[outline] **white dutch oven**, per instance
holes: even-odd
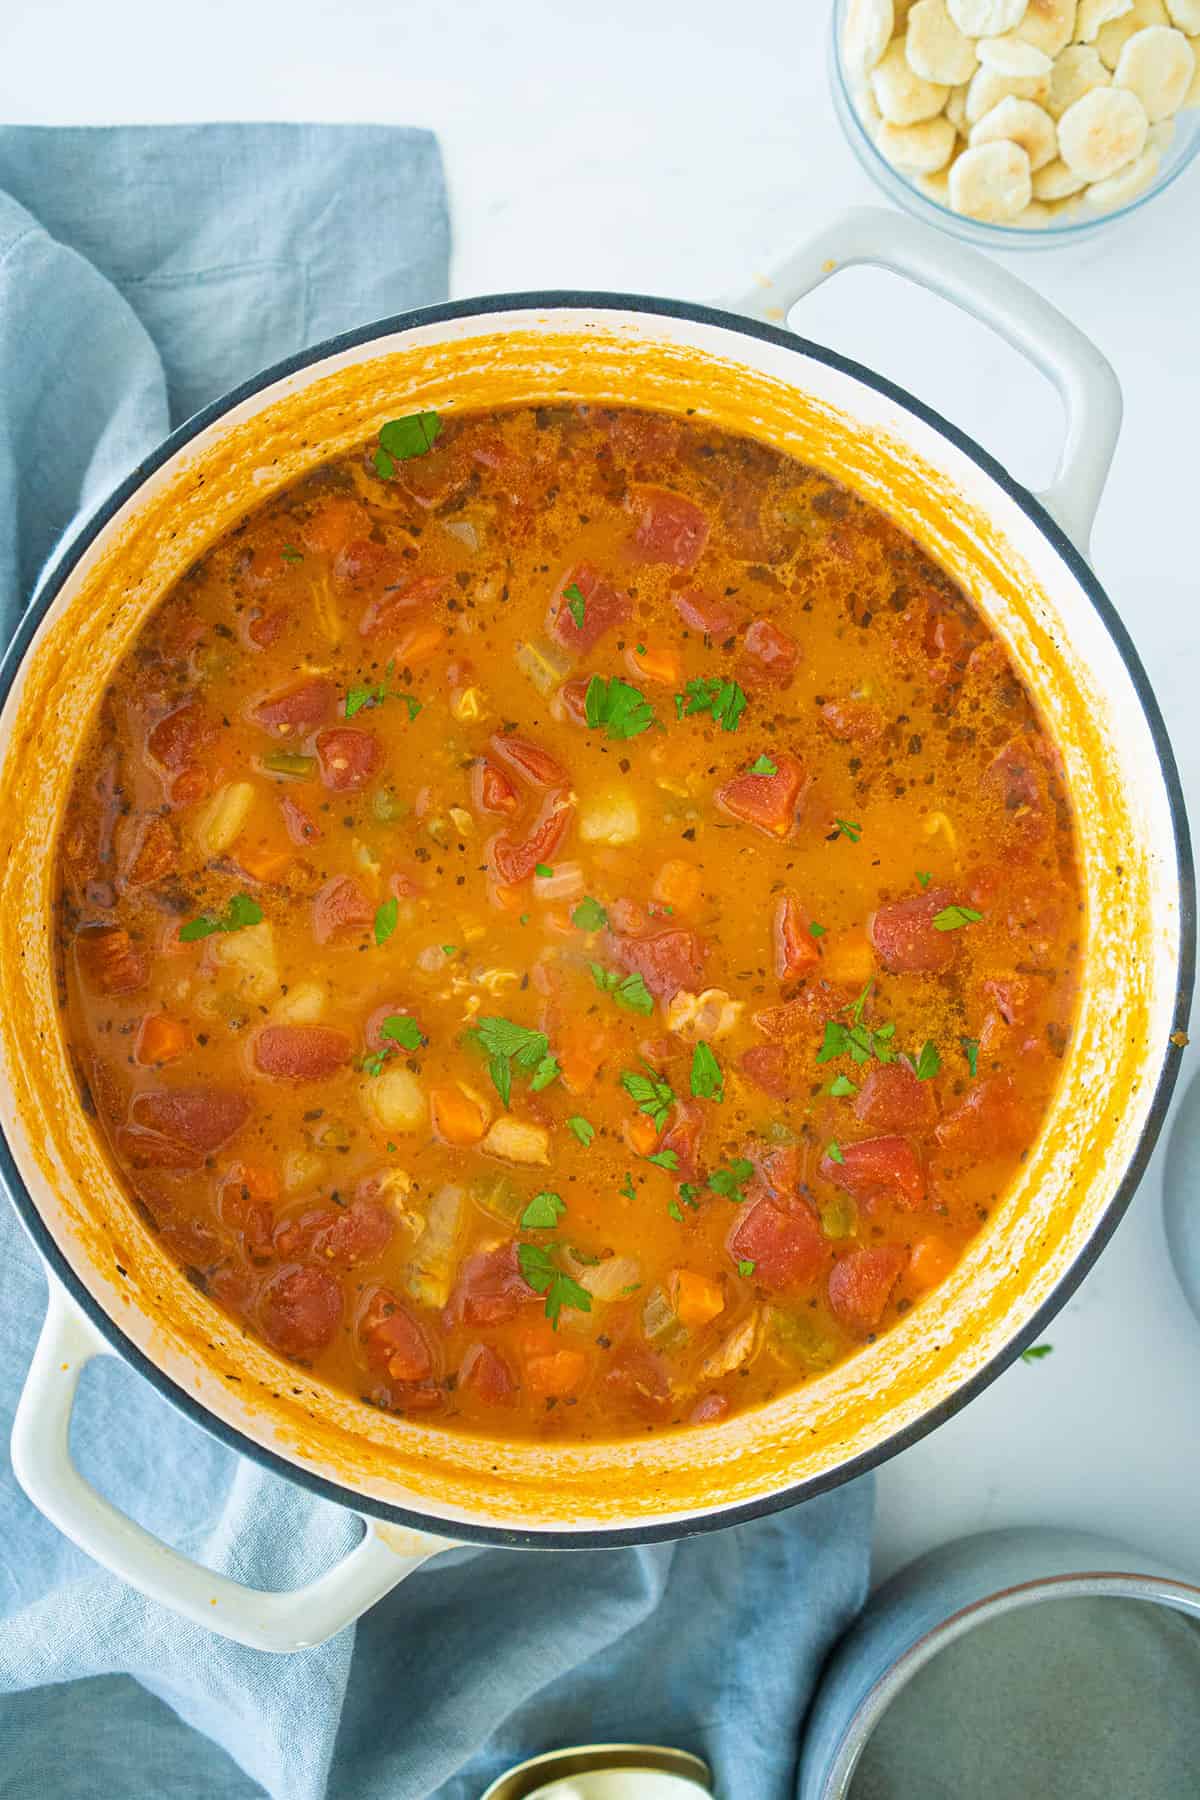
[[[1125,631],[1086,563],[1087,538],[1118,433],[1121,398],[1110,367],[1072,325],[1010,275],[903,217],[867,211],[849,215],[725,311],[628,296],[548,294],[456,303],[373,325],[273,369],[189,422],[125,483],[69,550],[23,624],[2,671],[0,727],[0,1165],[15,1204],[50,1272],[51,1307],[14,1424],[13,1466],[33,1502],[76,1543],[149,1595],[234,1639],[278,1651],[314,1643],[343,1626],[448,1541],[577,1548],[644,1542],[728,1524],[802,1500],[879,1463],[961,1407],[1041,1330],[1090,1266],[1134,1192],[1169,1099],[1192,978],[1193,887],[1182,798],[1161,718]],[[1088,900],[1081,1010],[1054,1105],[1013,1190],[945,1285],[880,1340],[802,1390],[731,1422],[608,1445],[535,1446],[454,1436],[335,1395],[243,1335],[188,1283],[126,1202],[80,1101],[60,1030],[49,929],[55,835],[75,755],[108,675],[165,589],[214,537],[303,470],[371,435],[381,419],[425,405],[452,411],[560,398],[634,403],[698,416],[755,436],[828,471],[893,516],[959,581],[1002,636],[1061,746],[1075,803]],[[203,1570],[141,1530],[93,1491],[70,1462],[68,1428],[79,1371],[94,1354],[121,1355],[190,1416],[237,1450],[363,1515],[365,1538],[340,1567],[294,1594],[261,1595]],[[1052,488],[1035,499],[968,438],[885,380],[784,330],[789,307],[835,270],[858,262],[885,266],[956,301],[1021,349],[1055,381],[1066,407],[1066,442]]]

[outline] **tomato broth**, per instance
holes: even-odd
[[[1001,644],[951,580],[875,508],[795,459],[695,420],[614,408],[555,406],[389,420],[374,441],[292,485],[216,543],[163,600],[112,677],[80,763],[61,836],[58,922],[65,1028],[82,1084],[133,1201],[200,1287],[246,1327],[341,1390],[431,1423],[516,1437],[605,1438],[724,1417],[823,1373],[936,1289],[1002,1196],[1038,1132],[1071,1030],[1083,919],[1069,803],[1058,756]]]

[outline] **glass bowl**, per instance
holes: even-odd
[[[834,0],[829,48],[830,80],[836,113],[849,146],[863,169],[888,198],[910,213],[977,246],[998,250],[1044,249],[1086,241],[1137,212],[1175,182],[1200,153],[1200,107],[1194,106],[1175,114],[1173,141],[1162,151],[1159,172],[1149,186],[1124,205],[1107,212],[1090,212],[1084,207],[1057,222],[1034,227],[981,222],[959,214],[922,191],[916,180],[894,167],[880,152],[853,99],[853,84],[844,62],[842,50],[844,24],[850,0]],[[1200,39],[1191,41],[1200,53]]]

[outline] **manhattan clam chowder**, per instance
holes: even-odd
[[[67,1034],[81,1083],[132,1201],[197,1284],[246,1328],[335,1387],[397,1414],[513,1438],[603,1439],[724,1417],[800,1384],[852,1353],[934,1290],[1000,1199],[1039,1129],[1073,1022],[1082,902],[1061,762],[1003,648],[954,583],[884,516],[809,466],[692,418],[566,405],[387,421],[374,441],[297,482],[216,543],[166,596],[113,676],[89,733],[60,837],[58,930]]]

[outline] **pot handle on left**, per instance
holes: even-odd
[[[347,1556],[313,1582],[286,1592],[259,1591],[212,1571],[165,1544],[97,1492],[76,1467],[69,1449],[70,1423],[82,1368],[96,1355],[117,1354],[50,1277],[48,1312],[15,1413],[11,1441],[12,1468],[29,1499],[59,1530],[89,1556],[142,1593],[198,1625],[254,1649],[285,1654],[317,1645],[353,1622],[408,1575],[453,1542],[422,1533],[397,1530],[364,1517],[365,1536]]]
[[[1087,555],[1091,529],[1116,448],[1123,410],[1120,386],[1111,365],[1088,337],[1069,319],[1029,285],[978,252],[905,215],[876,208],[856,208],[845,212],[748,290],[724,300],[726,308],[768,323],[782,324],[795,303],[840,270],[860,264],[884,268],[948,300],[987,325],[1041,370],[1057,388],[1065,411],[1064,441],[1052,483],[1037,497],[1082,554]]]

